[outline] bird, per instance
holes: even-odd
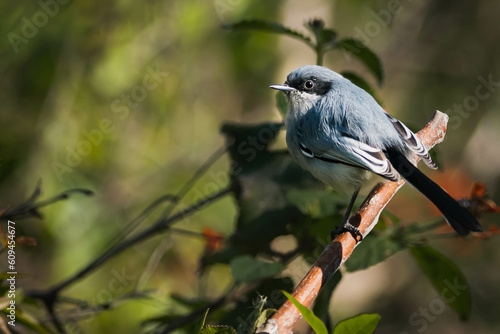
[[[287,100],[287,111],[285,115],[286,139],[287,146],[293,160],[323,183],[342,193],[353,194],[340,226],[332,234],[349,231],[358,242],[364,237],[358,229],[349,223],[349,217],[360,189],[375,174],[389,181],[396,182],[403,178],[433,203],[440,211],[450,226],[460,235],[466,235],[470,232],[483,232],[482,228],[475,217],[455,200],[442,188],[423,173],[410,161],[413,155],[418,156],[430,169],[438,169],[425,146],[407,126],[384,110],[371,95],[340,74],[326,67],[315,65],[305,65],[294,70],[288,75],[284,84],[271,85],[270,88],[283,92]]]

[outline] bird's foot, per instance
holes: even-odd
[[[341,225],[337,225],[334,230],[331,231],[331,238],[332,240],[338,235],[345,232],[349,232],[356,241],[357,243],[362,241],[363,240],[363,236],[359,229],[347,221],[347,222],[342,223]]]

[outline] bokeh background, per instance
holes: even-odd
[[[383,101],[384,107],[415,130],[423,126],[436,110],[446,111],[452,118],[446,140],[436,148],[442,172],[427,173],[456,197],[466,197],[475,181],[485,182],[493,198],[499,201],[500,145],[500,2],[484,0],[460,1],[400,1],[400,12],[388,17],[383,14],[394,1],[250,1],[244,0],[168,1],[1,2],[0,52],[0,208],[11,208],[27,199],[40,179],[44,199],[72,187],[86,188],[96,192],[94,197],[75,196],[41,210],[44,219],[29,218],[18,224],[18,234],[36,238],[37,246],[17,248],[18,271],[26,274],[17,281],[20,289],[44,289],[73,273],[104,251],[112,238],[121,234],[127,223],[158,196],[175,192],[224,141],[219,129],[223,121],[250,123],[281,120],[270,84],[284,82],[287,73],[301,65],[315,63],[315,53],[296,40],[264,33],[231,33],[220,28],[221,23],[256,18],[273,20],[304,32],[303,23],[312,18],[321,18],[342,36],[359,38],[380,56],[385,70],[385,84],[380,88],[362,64],[340,52],[326,54],[325,65],[336,70],[352,70],[368,78]],[[428,307],[438,295],[405,251],[370,269],[346,275],[333,296],[331,309],[335,322],[358,313],[377,312],[383,316],[377,333],[498,333],[500,325],[499,253],[495,236],[490,240],[437,240],[431,244],[456,262],[466,275],[472,289],[472,319],[464,324],[449,307],[427,321],[425,329],[409,320],[422,307]],[[199,238],[173,234],[159,236],[130,249],[66,291],[65,295],[98,303],[131,290],[139,279],[143,288],[156,289],[155,299],[130,301],[79,323],[84,333],[140,333],[140,322],[178,307],[169,297],[175,290],[192,297],[202,292],[216,298],[232,281],[230,270],[223,264],[213,269],[201,288],[196,273],[205,242]],[[225,235],[231,235],[237,208],[230,197],[211,205],[177,227],[198,232],[207,226]],[[439,215],[428,202],[410,187],[404,187],[387,209],[408,222]],[[202,178],[182,203],[186,206],[213,189],[207,189],[228,166],[228,158],[223,158]],[[146,279],[141,274],[152,253],[166,237],[171,241],[156,270]],[[289,269],[298,280],[308,269],[298,258]],[[124,271],[128,277],[111,290],[110,281]],[[32,306],[30,312],[41,319],[46,316],[41,307]],[[497,217],[491,215],[481,221],[486,226],[496,224]]]

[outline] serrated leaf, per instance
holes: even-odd
[[[406,245],[398,239],[387,236],[370,234],[365,238],[363,240],[353,253],[350,258],[346,261],[344,265],[347,271],[353,271],[362,270],[381,262],[401,250],[405,249]]]
[[[461,320],[468,320],[470,313],[470,292],[469,287],[463,274],[457,265],[436,250],[429,246],[423,246],[419,247],[410,247],[411,253],[416,260],[420,268],[429,279],[441,297],[459,316]]]
[[[206,319],[210,309],[207,309],[203,316],[202,317],[199,321],[195,326],[194,331],[195,334],[200,334],[202,330],[205,325]]]
[[[380,86],[383,82],[383,68],[380,60],[378,56],[360,41],[352,38],[343,39],[338,42],[335,47],[348,53],[349,54],[354,56],[364,63],[373,74],[377,80]]]
[[[284,26],[279,23],[271,21],[265,20],[255,19],[257,20],[245,20],[235,23],[230,23],[222,24],[223,28],[231,31],[254,30],[287,35],[291,37],[297,38],[309,44],[311,42],[310,38],[296,31]]]
[[[380,319],[380,315],[376,314],[362,314],[357,316],[343,320],[335,327],[334,334],[371,334],[375,330]]]
[[[230,263],[231,272],[236,283],[249,282],[256,280],[274,276],[279,275],[284,268],[282,262],[277,262],[271,263],[259,261],[252,257],[247,255],[245,255],[233,259]]]
[[[303,317],[308,323],[315,332],[317,334],[328,334],[328,332],[325,325],[319,318],[315,316],[313,312],[309,309],[296,300],[293,296],[285,291],[282,291],[285,295],[299,311]]]
[[[282,117],[284,118],[286,114],[288,109],[288,105],[287,100],[283,92],[277,92],[276,95],[276,106],[278,109]]]
[[[206,326],[201,330],[200,334],[237,334],[236,330],[234,328],[227,326]]]
[[[353,83],[367,92],[381,105],[382,105],[382,101],[381,100],[367,81],[366,81],[355,73],[347,71],[341,72],[342,73],[340,74]]]

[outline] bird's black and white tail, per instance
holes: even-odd
[[[426,176],[417,168],[402,154],[396,150],[388,150],[387,155],[390,162],[403,178],[405,179],[431,201],[442,213],[451,227],[461,235],[466,235],[470,232],[482,232],[483,230],[477,220],[468,210],[463,207],[439,186]]]

